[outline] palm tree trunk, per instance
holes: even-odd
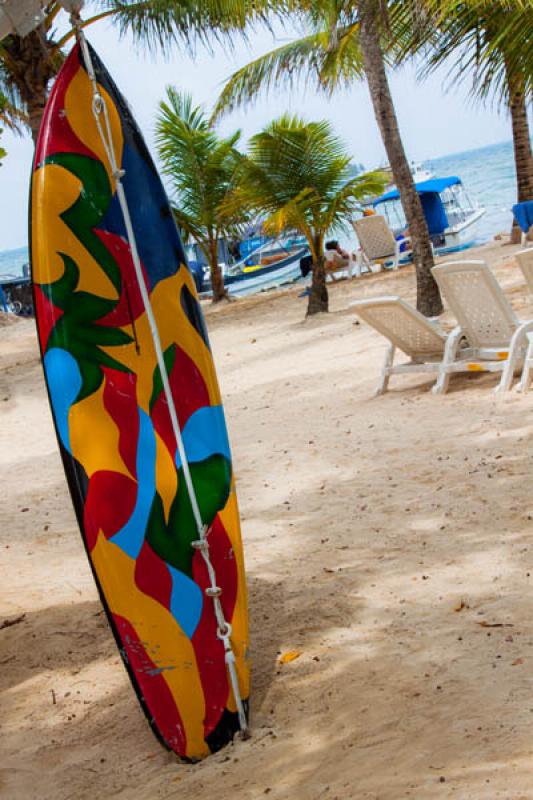
[[[419,197],[416,191],[412,175],[400,135],[397,119],[388,82],[380,41],[379,28],[379,0],[359,0],[358,5],[360,24],[360,34],[359,38],[366,76],[374,111],[407,221],[412,244],[417,280],[417,309],[427,316],[436,316],[443,312],[443,308],[438,287],[431,273],[434,262],[432,249],[427,225]]]
[[[23,37],[12,35],[5,40],[2,45],[9,60],[9,79],[14,85],[18,91],[27,111],[29,124],[34,142],[36,142],[47,98],[49,81],[55,76],[58,66],[57,61],[54,57],[52,44],[47,40],[45,31],[42,27]]]
[[[222,272],[218,262],[218,249],[217,238],[209,241],[208,250],[208,254],[212,291],[212,299],[214,303],[218,302],[224,299],[228,299],[228,294],[224,284]]]
[[[533,157],[527,111],[526,98],[523,83],[509,80],[508,84],[509,90],[509,108],[511,117],[517,189],[517,203],[533,200]],[[511,242],[520,242],[521,232],[517,224],[513,222],[511,237]]]
[[[307,316],[313,315],[317,313],[328,312],[329,306],[329,299],[326,284],[326,276],[323,252],[323,236],[317,235],[314,240],[312,251],[313,262],[312,265],[312,279],[308,303]]]

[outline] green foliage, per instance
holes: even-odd
[[[244,37],[246,26],[261,22],[268,24],[268,20],[286,12],[286,1],[282,0],[274,5],[268,0],[87,0],[83,10],[82,27],[86,28],[95,22],[107,17],[115,24],[120,35],[130,33],[136,41],[152,51],[168,51],[176,42],[192,51],[198,43],[209,47],[213,41],[220,41],[230,46],[238,35]],[[0,91],[9,101],[11,110],[6,125],[25,126],[27,108],[37,96],[40,102],[46,94],[46,86],[59,70],[64,59],[63,48],[75,38],[75,30],[69,27],[61,37],[57,37],[57,21],[60,13],[65,21],[66,16],[58,0],[43,3],[45,13],[44,20],[38,32],[23,38],[13,34],[0,42]]]
[[[137,0],[99,0],[92,4],[104,13],[112,16],[121,33],[129,32],[140,42],[152,50],[166,50],[177,42],[193,49],[197,41],[208,46],[215,40],[230,44],[235,34],[243,34],[246,26],[261,22],[266,22],[274,17],[283,15],[287,9],[285,0],[274,3],[269,0],[146,0],[142,3]]]
[[[506,98],[508,86],[507,75],[524,81],[526,93],[530,94],[533,87],[533,0],[390,0],[379,3],[382,25],[381,35],[385,59],[390,64],[399,64],[416,55],[419,59],[421,74],[426,74],[444,61],[449,64],[451,80],[462,80],[467,76],[472,77],[473,94],[483,98],[491,91],[501,98]],[[260,57],[234,73],[226,83],[215,108],[214,119],[255,98],[261,93],[281,84],[290,86],[300,80],[329,94],[365,76],[359,44],[358,3],[351,0],[287,0],[284,13],[300,20],[305,35]]]
[[[358,38],[357,4],[348,0],[291,0],[284,10],[293,18],[299,19],[304,31],[304,37],[292,41],[262,56],[234,73],[226,83],[215,108],[214,119],[257,97],[261,91],[271,89],[281,84],[291,86],[302,81],[330,94],[337,88],[350,85],[354,81],[364,77],[363,64]]]
[[[474,98],[485,99],[492,94],[499,102],[508,102],[509,86],[518,81],[526,95],[531,96],[533,88],[533,52],[530,44],[533,39],[533,4],[528,0],[423,0],[407,3],[396,0],[390,7],[390,16],[395,34],[396,56],[398,62],[412,55],[421,57],[419,73],[424,77],[442,64],[449,67],[448,75],[452,84],[470,79]]]
[[[211,256],[211,250],[219,237],[233,235],[246,218],[241,214],[232,215],[222,209],[230,191],[234,189],[237,170],[241,157],[237,149],[240,134],[239,130],[229,137],[220,137],[210,125],[208,117],[202,108],[194,105],[190,95],[178,92],[174,87],[167,87],[166,99],[160,103],[156,124],[156,142],[161,163],[163,174],[169,178],[177,223],[187,236],[193,237],[202,247],[209,261]]]
[[[287,229],[297,229],[307,238],[314,260],[321,258],[323,237],[330,231],[346,227],[364,196],[382,191],[387,179],[381,173],[371,173],[351,178],[350,159],[342,142],[335,134],[327,121],[307,122],[299,117],[286,114],[272,122],[250,140],[248,156],[241,160],[238,185],[226,203],[226,211],[232,215],[239,209],[266,217],[263,228],[275,236]]]
[[[21,111],[5,94],[0,91],[0,121],[5,127],[7,129],[20,134],[22,128],[25,123],[25,119],[24,115]],[[0,82],[1,80],[1,65],[0,63]],[[6,151],[2,151],[4,156]]]

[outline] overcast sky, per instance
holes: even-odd
[[[260,32],[252,36],[248,45],[238,42],[230,55],[217,47],[212,54],[200,49],[193,58],[176,47],[168,59],[155,58],[132,44],[129,38],[118,39],[117,32],[108,21],[103,21],[87,29],[88,37],[131,105],[152,152],[154,120],[157,105],[169,83],[192,93],[195,102],[210,106],[217,96],[225,79],[238,67],[287,40],[286,34],[275,40],[270,33]],[[506,115],[474,104],[468,100],[467,86],[445,92],[446,75],[444,71],[421,84],[416,82],[414,67],[408,67],[391,75],[391,85],[402,134],[409,158],[419,161],[511,139],[510,122]],[[381,165],[386,159],[373,114],[366,85],[357,83],[350,91],[339,92],[330,100],[310,90],[280,91],[260,99],[252,106],[228,116],[219,126],[224,133],[241,127],[245,137],[249,137],[271,119],[286,110],[303,114],[310,119],[328,118],[345,141],[355,160],[370,168]],[[15,248],[27,244],[27,200],[32,151],[31,139],[21,139],[4,132],[0,143],[9,152],[0,169],[0,250]]]

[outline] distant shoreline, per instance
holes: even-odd
[[[471,148],[467,150],[457,151],[451,152],[444,155],[422,158],[423,159],[417,159],[425,163],[432,163],[443,160],[462,157],[461,156],[483,152],[483,151],[499,147],[507,146],[511,147],[513,146],[512,139],[506,140],[483,146]]]
[[[443,155],[414,160],[419,161],[424,164],[432,167],[444,161],[451,160],[467,161],[486,152],[500,148],[508,148],[512,154],[512,140],[504,140],[496,143],[461,151],[454,152]],[[14,267],[3,269],[4,263],[8,261],[13,260],[21,264],[29,260],[28,246],[22,243],[20,246],[11,248],[4,250],[0,250],[0,275],[4,272],[12,271]]]

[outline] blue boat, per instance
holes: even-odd
[[[480,207],[470,199],[459,177],[452,176],[440,178],[434,177],[414,184],[420,198],[434,249],[437,254],[443,254],[463,250],[478,243],[477,236],[478,222],[485,213],[485,209]],[[393,188],[372,202],[376,211],[384,215],[395,234],[399,234],[406,229],[407,224],[401,203],[398,188]]]
[[[300,266],[301,260],[310,254],[306,240],[300,237],[289,237],[277,240],[265,237],[252,237],[239,243],[239,257],[237,261],[230,253],[228,243],[224,241],[219,242],[219,263],[223,273],[225,286],[229,294],[236,296],[250,294],[281,286],[295,281],[303,275]],[[198,244],[194,243],[186,247],[189,267],[193,273],[199,294],[209,295],[211,288],[209,271],[204,254]]]
[[[33,313],[33,301],[29,273],[25,271],[24,275],[6,274],[0,274],[0,311],[26,316],[31,316]]]

